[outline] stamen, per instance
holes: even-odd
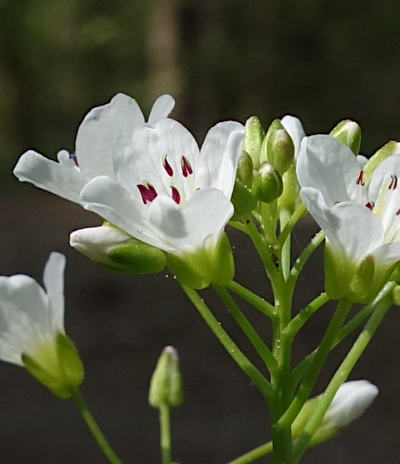
[[[167,155],[165,155],[163,161],[163,166],[168,175],[171,177],[173,176],[173,170],[169,163],[168,163],[167,159]]]
[[[400,208],[396,211],[395,215],[398,216],[400,215]]]
[[[151,202],[157,197],[157,193],[154,187],[150,184],[149,184],[145,181],[144,180],[143,184],[138,184],[137,186],[140,192],[142,199],[143,203],[146,204],[149,202]]]
[[[356,180],[356,184],[358,185],[362,185],[363,187],[364,183],[364,174],[363,170],[361,170]]]
[[[180,199],[181,199],[179,191],[175,188],[176,187],[171,186],[172,194],[172,199],[178,204],[180,203]]]
[[[78,167],[79,167],[79,165],[77,157],[75,153],[70,153],[69,156],[69,158],[73,160],[74,164]]]
[[[389,190],[395,190],[397,187],[398,180],[396,175],[391,175],[391,181],[388,187]]]
[[[190,174],[190,175],[193,174],[193,170],[189,162],[185,157],[186,156],[182,156],[181,160],[181,164],[182,172],[183,176],[186,177]]]
[[[373,209],[375,205],[373,202],[368,202],[365,204],[365,208],[366,207],[371,210],[373,210]]]

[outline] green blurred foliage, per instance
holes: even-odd
[[[221,0],[217,1],[169,0],[174,12],[174,24],[177,43],[176,63],[169,63],[179,71],[176,115],[200,138],[215,121],[230,118],[242,120],[253,114],[259,115],[266,126],[274,118],[287,113],[299,115],[308,132],[329,131],[338,121],[347,117],[358,121],[363,129],[362,153],[370,153],[390,138],[400,138],[397,110],[400,93],[398,84],[400,76],[400,10],[395,0],[383,0],[379,2],[302,0]],[[0,167],[3,178],[11,180],[10,170],[18,156],[29,147],[52,156],[62,147],[73,150],[76,128],[90,107],[107,102],[118,90],[134,96],[147,112],[158,89],[149,84],[154,76],[149,56],[149,38],[157,32],[148,20],[164,0],[101,1],[55,0],[0,0]]]

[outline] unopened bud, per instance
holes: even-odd
[[[375,152],[368,161],[363,168],[364,176],[364,182],[368,183],[371,176],[373,172],[376,168],[383,160],[392,155],[399,154],[400,152],[400,143],[396,141],[389,141],[383,146]]]
[[[245,131],[245,135],[243,143],[243,150],[247,152],[250,156],[252,160],[255,169],[259,166],[260,162],[259,160],[261,144],[265,134],[262,126],[261,122],[258,117],[252,115],[246,122]]]
[[[281,175],[289,168],[293,161],[294,157],[294,144],[289,134],[282,124],[280,120],[277,119],[272,122],[264,139],[260,153],[260,161],[262,162],[267,161],[274,166]]]
[[[253,185],[252,192],[257,199],[263,202],[267,203],[271,202],[276,199],[281,195],[283,190],[283,186],[282,179],[279,173],[270,163],[264,162],[260,167],[253,181]]]
[[[237,178],[245,187],[251,188],[252,184],[253,176],[253,164],[252,160],[250,156],[246,151],[242,151],[238,161],[237,174]]]
[[[163,251],[150,245],[144,243],[128,235],[116,227],[108,223],[105,223],[101,226],[82,229],[72,232],[70,236],[70,245],[94,261],[114,271],[132,274],[144,274],[157,273],[164,269],[166,262],[166,257]]]
[[[358,155],[360,149],[361,141],[361,129],[357,122],[346,119],[338,123],[331,131],[329,135],[334,137],[348,146],[352,150],[355,155]]]
[[[183,383],[179,365],[179,361],[178,354],[175,348],[171,346],[165,347],[160,356],[150,382],[149,398],[149,402],[151,406],[158,408],[163,405],[171,407],[174,406],[179,406],[183,400]]]

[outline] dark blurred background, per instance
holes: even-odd
[[[221,464],[265,441],[269,436],[267,412],[260,395],[222,349],[169,275],[134,277],[117,275],[92,263],[67,246],[71,230],[99,223],[97,218],[77,206],[25,184],[20,184],[10,173],[20,153],[31,147],[53,158],[60,147],[73,150],[76,130],[84,114],[92,107],[107,102],[118,90],[135,97],[147,113],[155,97],[167,91],[177,98],[174,116],[185,123],[201,141],[208,127],[223,119],[244,120],[255,113],[266,123],[288,112],[300,116],[308,133],[326,132],[346,116],[359,121],[363,130],[362,152],[369,154],[389,139],[400,138],[398,110],[400,99],[400,11],[397,0],[363,2],[303,0],[216,1],[142,0],[122,1],[0,0],[0,199],[1,217],[0,274],[27,273],[39,279],[50,250],[59,250],[67,255],[66,288],[66,329],[76,342],[86,364],[87,378],[82,388],[94,413],[124,463],[159,463],[157,412],[147,405],[147,390],[152,370],[163,345],[172,344],[179,350],[186,387],[185,403],[173,413],[173,456],[181,464]],[[0,365],[0,462],[5,464],[40,463],[105,463],[71,402],[58,400],[16,366]],[[304,463],[400,463],[398,340],[400,321],[398,308],[393,308],[351,378],[368,378],[380,387],[380,396],[365,416],[347,428],[338,438],[311,451],[304,457]],[[262,279],[262,269],[247,240],[231,232],[236,254],[237,280],[266,296],[270,295]],[[317,252],[299,283],[297,310],[323,289],[321,257]],[[311,322],[297,342],[296,361],[317,345],[331,312],[327,308]],[[217,316],[253,360],[253,352],[209,290],[203,293],[216,308]],[[295,232],[293,249],[297,253],[316,230],[311,220],[305,220]],[[336,350],[315,391],[319,393],[345,353],[346,344]],[[248,309],[248,314],[269,338],[268,324]]]

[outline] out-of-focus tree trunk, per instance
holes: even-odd
[[[179,96],[181,89],[181,78],[177,62],[178,48],[178,13],[180,0],[152,0],[150,8],[150,13],[147,38],[148,50],[149,74],[149,95],[153,98],[163,93],[169,93],[175,97]]]

